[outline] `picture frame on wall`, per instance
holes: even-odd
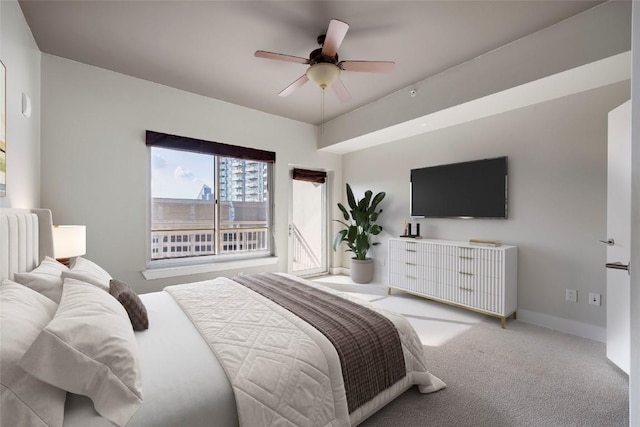
[[[6,195],[6,133],[6,69],[1,60],[0,63],[0,197],[5,197]]]

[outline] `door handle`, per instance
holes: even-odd
[[[613,238],[609,238],[609,239],[605,241],[606,240],[599,240],[599,242],[603,243],[609,246],[614,246],[615,244],[615,242]]]
[[[622,270],[626,270],[630,275],[630,263],[625,265],[621,262],[615,262],[611,263],[607,263],[605,264],[606,268]]]

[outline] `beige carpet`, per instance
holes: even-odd
[[[425,346],[425,352],[432,372],[447,384],[447,388],[434,394],[421,395],[414,387],[362,424],[366,427],[389,426],[489,426],[493,427],[520,426],[599,426],[628,426],[628,376],[606,360],[604,344],[542,328],[518,321],[510,321],[505,330],[501,329],[496,319],[484,318],[477,323],[465,322],[467,329],[437,346]],[[427,310],[421,317],[430,318]]]

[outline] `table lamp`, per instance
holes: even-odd
[[[80,256],[86,254],[86,226],[80,225],[53,225],[53,237],[54,255],[57,261],[67,266],[69,266],[71,258]]]

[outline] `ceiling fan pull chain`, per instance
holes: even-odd
[[[325,99],[324,100],[325,95],[325,91],[324,87],[321,91],[321,121],[320,132],[321,136],[323,135],[324,121],[325,121],[324,116],[325,115],[324,111],[324,107]]]

